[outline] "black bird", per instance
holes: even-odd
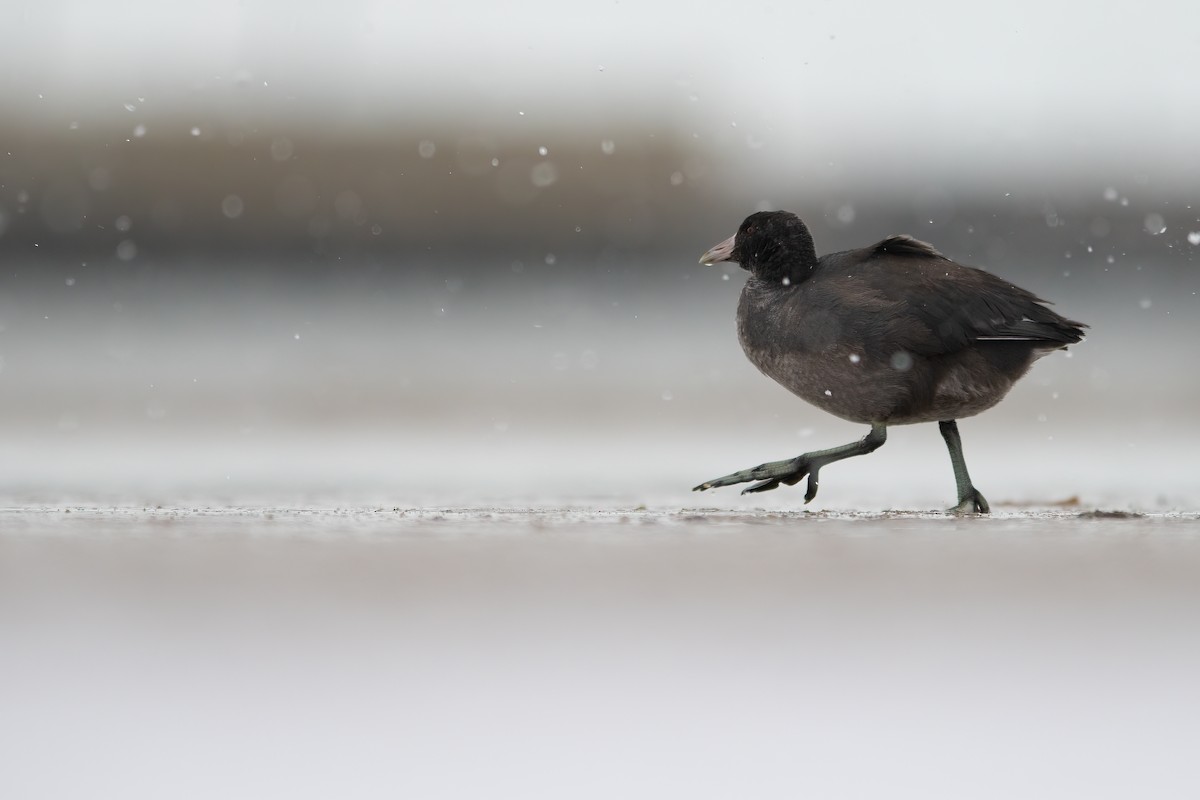
[[[930,245],[906,235],[891,236],[871,246],[817,257],[809,230],[795,214],[779,211],[756,213],[746,218],[735,235],[707,251],[699,260],[707,266],[719,261],[735,261],[751,273],[742,291],[737,313],[738,337],[748,358],[765,374],[811,404],[848,421],[871,425],[870,433],[857,442],[762,465],[702,483],[695,491],[754,481],[743,493],[767,491],[808,477],[805,503],[817,496],[820,468],[835,461],[872,452],[885,443],[887,426],[937,421],[952,461],[958,496],[955,513],[987,513],[990,507],[969,477],[955,420],[983,412],[998,403],[1038,357],[1081,341],[1086,326],[1049,310],[1037,296],[987,272],[953,262]]]

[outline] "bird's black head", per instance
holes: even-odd
[[[806,225],[794,214],[784,211],[756,212],[745,219],[735,235],[707,251],[700,259],[701,264],[710,265],[719,261],[731,261],[737,263],[760,279],[782,282],[786,278],[789,283],[797,283],[807,278],[817,262],[814,244]]]

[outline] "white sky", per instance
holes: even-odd
[[[903,148],[981,153],[1015,147],[1055,158],[1083,151],[1191,159],[1200,131],[1196,78],[1200,73],[1200,4],[1179,0],[1142,5],[1022,0],[984,6],[947,0],[901,3],[790,2],[688,3],[671,1],[401,3],[347,2],[317,4],[218,0],[184,4],[149,0],[0,3],[0,27],[7,35],[0,63],[0,100],[11,115],[119,122],[128,102],[152,114],[172,109],[200,116],[231,108],[350,126],[381,119],[423,119],[438,109],[482,125],[548,124],[558,127],[621,116],[681,126],[710,141],[867,148],[886,153]]]

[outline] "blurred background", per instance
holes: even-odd
[[[1196,10],[1181,2],[1148,14],[1031,1],[990,10],[932,1],[914,7],[644,3],[429,6],[380,3],[213,2],[199,6],[130,1],[2,3],[0,21],[9,36],[0,71],[0,485],[16,502],[87,499],[393,503],[691,502],[686,490],[707,477],[859,437],[861,430],[811,409],[753,371],[737,345],[732,321],[743,274],[735,265],[701,268],[695,258],[757,208],[793,209],[809,222],[821,252],[860,246],[907,231],[965,263],[986,267],[1054,301],[1062,313],[1093,325],[1087,343],[1041,363],[1003,406],[963,425],[969,459],[989,497],[1017,502],[1078,496],[1123,505],[1184,508],[1192,477],[1177,467],[1196,431],[1197,263],[1200,241]],[[932,430],[911,429],[822,491],[828,507],[936,508],[951,499],[948,460]],[[767,504],[794,504],[792,495],[775,491]]]
[[[1186,797],[1197,783],[1197,479],[1200,208],[1200,6],[1180,0],[1142,7],[1017,0],[993,7],[934,0],[911,3],[464,2],[460,3],[0,0],[0,669],[0,795],[7,797],[1076,797]],[[755,209],[800,213],[824,253],[906,232],[1034,291],[1092,327],[1085,343],[1042,360],[999,407],[960,424],[973,478],[997,512],[988,520],[925,514],[955,499],[948,456],[932,425],[894,429],[880,452],[830,469],[811,507],[799,491],[690,493],[690,486],[736,469],[854,440],[865,431],[816,411],[754,371],[737,344],[733,319],[744,272],[696,261]],[[1095,508],[1147,516],[1079,518]]]

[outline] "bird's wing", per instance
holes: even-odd
[[[891,237],[861,252],[864,256],[855,274],[875,296],[891,300],[891,306],[875,323],[879,337],[899,342],[912,352],[933,355],[957,351],[979,341],[1024,341],[1053,349],[1080,341],[1085,325],[1065,318],[1046,307],[1039,297],[987,272],[950,261],[928,245],[910,237]]]
[[[906,234],[900,234],[887,237],[869,249],[872,255],[889,255],[910,256],[941,259],[945,257],[932,245]]]

